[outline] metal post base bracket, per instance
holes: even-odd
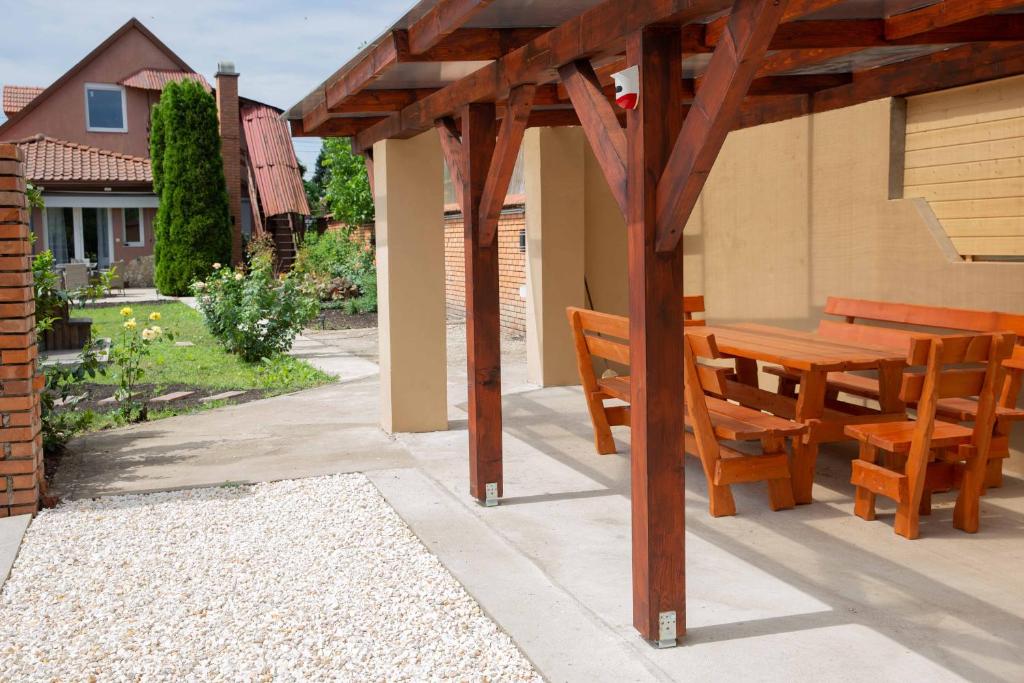
[[[668,611],[659,613],[659,630],[658,639],[656,643],[657,648],[661,649],[675,647],[677,644],[677,617],[675,611]]]
[[[483,503],[485,507],[490,507],[497,506],[499,502],[498,493],[498,483],[487,483],[485,486],[485,499]]]

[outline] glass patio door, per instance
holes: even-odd
[[[82,240],[82,250],[76,257],[92,263],[98,263],[100,267],[106,268],[112,262],[109,217],[109,210],[104,208],[80,208],[81,216],[80,229]]]

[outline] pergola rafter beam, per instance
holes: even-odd
[[[408,29],[408,43],[411,54],[420,54],[426,52],[463,25],[472,15],[489,5],[494,0],[440,0]]]
[[[481,61],[497,59],[547,31],[543,28],[457,28],[439,39],[437,43],[422,52],[414,52],[409,44],[412,39],[411,30],[394,30],[384,37],[353,67],[325,86],[325,99],[328,110],[334,112],[346,111],[342,107],[349,103],[350,99],[360,94],[384,72],[396,64],[414,62]]]
[[[616,113],[589,60],[578,60],[560,67],[559,74],[581,123],[585,134],[613,195],[622,213],[626,215],[627,146],[626,135],[619,123]]]
[[[1006,77],[1024,74],[1024,44],[997,43],[967,45],[855,74],[852,83],[802,96],[779,97],[768,100],[747,99],[736,128],[742,128],[785,120],[809,114],[830,111],[888,97],[902,97]]]
[[[1024,4],[1024,0],[945,0],[932,5],[889,17],[886,21],[885,34],[888,39],[899,39],[997,12],[1019,6]]]
[[[662,22],[687,23],[727,8],[727,0],[655,0],[639,3],[629,0],[607,0],[529,42],[520,48],[416,103],[358,135],[355,146],[362,150],[377,140],[393,137],[408,137],[429,128],[436,119],[453,114],[465,102],[494,101],[505,99],[509,90],[516,85],[542,81],[546,73],[574,60],[602,54],[614,54],[629,34],[647,25]]]
[[[664,253],[674,250],[714,162],[729,131],[733,126],[754,76],[759,68],[785,8],[785,0],[737,0],[723,36],[717,46],[703,78],[702,85],[684,122],[658,186],[657,199],[657,248]]]

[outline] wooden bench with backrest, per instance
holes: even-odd
[[[628,368],[628,346],[624,355],[619,352],[621,344],[608,346],[602,344],[600,339],[589,343],[597,348],[597,353],[588,352],[588,343],[583,334],[585,330],[614,335],[613,331],[587,327],[586,324],[610,326],[612,330],[619,330],[622,317],[575,308],[569,308],[570,326],[573,334],[578,368],[594,430],[596,448],[599,454],[611,454],[617,452],[610,426],[629,426],[628,406],[604,406],[604,400],[616,399],[628,404],[630,400],[628,377],[618,377],[614,369],[608,368],[600,374],[595,371],[592,355],[605,361],[605,365],[613,363],[624,369]],[[704,314],[705,308],[703,295],[683,297],[684,327],[704,326],[704,320],[693,318],[694,313]],[[628,323],[621,329],[624,333],[619,339],[628,339]],[[574,319],[573,311],[580,311],[581,315]]]
[[[924,372],[904,372],[900,397],[904,402],[917,404],[916,420],[846,426],[845,433],[860,443],[860,458],[853,463],[851,481],[856,487],[855,515],[867,520],[875,519],[875,495],[883,495],[897,502],[894,532],[909,539],[918,537],[920,515],[931,513],[931,492],[959,487],[954,516],[954,526],[970,533],[978,531],[980,497],[984,487],[988,451],[992,448],[1006,448],[1004,436],[993,436],[998,395],[1005,373],[1003,363],[1011,354],[1016,335],[1008,334],[917,338],[911,344],[907,361],[909,366],[924,366]],[[973,428],[936,419],[941,400],[975,396],[978,402]],[[886,454],[880,461],[879,451]]]
[[[689,431],[685,440],[685,451],[700,458],[708,484],[710,513],[715,516],[736,514],[730,484],[763,481],[768,482],[770,506],[775,510],[794,507],[786,442],[800,436],[807,428],[791,421],[737,405],[723,400],[726,378],[732,371],[727,367],[713,367],[697,363],[696,358],[720,359],[713,337],[700,332],[683,334],[679,338],[684,355],[686,396],[679,406]],[[605,359],[625,368],[629,365],[629,320],[624,317],[570,307],[567,311],[575,342],[578,367],[599,453],[606,454],[616,452],[610,426],[629,425],[629,405],[604,406],[604,400],[617,399],[628,404],[630,400],[630,379],[628,374],[600,378],[594,370],[593,358]],[[753,442],[753,448],[760,444],[761,454],[744,453],[725,445],[722,441]]]
[[[996,436],[1008,436],[1013,423],[1024,420],[1024,411],[1017,408],[1024,372],[1024,315],[836,297],[828,297],[824,314],[843,317],[844,321],[822,320],[817,330],[821,336],[843,342],[888,347],[905,347],[912,339],[936,330],[954,330],[970,332],[1014,332],[1019,343],[1014,346],[1011,357],[1004,362],[1005,378],[998,397],[994,430]],[[833,395],[839,392],[870,399],[877,399],[879,395],[878,379],[851,373],[830,373],[828,380],[829,391]],[[979,401],[973,397],[951,397],[941,399],[936,406],[937,414],[941,419],[969,423],[976,419]],[[1000,486],[1002,481],[1002,461],[1009,456],[1008,444],[1006,449],[992,449],[988,466],[987,486]],[[792,396],[799,381],[798,377],[782,368],[766,367],[768,373],[779,375],[779,392]],[[860,324],[858,320],[904,325],[911,329]],[[997,439],[998,444],[1008,443],[1008,439]]]

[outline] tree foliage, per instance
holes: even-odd
[[[306,195],[311,210],[315,216],[321,216],[325,212],[324,197],[326,190],[326,185],[329,178],[329,170],[325,164],[325,153],[322,146],[316,160],[312,176],[308,179],[303,180]],[[305,179],[305,168],[300,165]]]
[[[326,138],[324,142],[322,153],[324,170],[324,202],[335,219],[349,226],[359,226],[374,221],[374,205],[363,158],[353,153],[348,138]],[[313,179],[315,183],[317,177],[315,168]]]
[[[150,149],[155,189],[160,199],[155,225],[155,281],[160,292],[166,295],[188,295],[191,282],[208,276],[214,263],[230,261],[231,252],[231,231],[229,205],[223,166],[216,108],[213,97],[194,81],[167,84],[152,114]]]

